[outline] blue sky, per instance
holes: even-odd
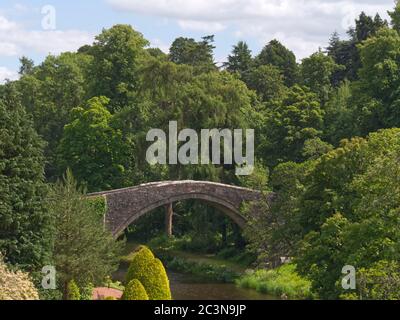
[[[130,24],[150,41],[152,45],[167,51],[172,41],[179,36],[192,37],[199,39],[204,35],[215,34],[217,48],[215,52],[216,61],[221,62],[225,60],[231,49],[232,45],[241,40],[247,41],[254,54],[258,53],[262,46],[276,37],[297,54],[298,60],[327,45],[330,34],[336,30],[343,35],[358,14],[363,10],[370,14],[379,13],[387,19],[387,11],[394,6],[394,0],[215,0],[86,0],[80,1],[42,0],[0,0],[0,83],[6,78],[16,79],[19,64],[18,59],[22,54],[34,59],[35,63],[40,63],[48,53],[57,54],[64,51],[74,51],[84,44],[91,44],[95,35],[101,32],[102,28],[107,28],[118,23]],[[49,11],[42,13],[43,8],[50,5],[56,11],[54,16],[48,16]],[[42,23],[54,20],[54,29],[44,29]]]

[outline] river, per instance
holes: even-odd
[[[193,276],[169,271],[167,271],[170,281],[171,292],[174,300],[275,300],[276,298],[267,295],[261,294],[253,290],[242,289],[233,284],[209,282],[205,282],[200,279]]]

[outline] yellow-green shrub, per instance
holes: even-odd
[[[143,246],[133,255],[129,269],[126,276],[126,283],[128,283],[132,280],[136,279],[140,281],[144,287],[150,300],[171,300],[171,295],[168,277],[164,267],[160,260],[156,259],[151,251],[147,247]]]
[[[73,279],[68,283],[67,288],[67,299],[70,300],[81,300],[81,296],[79,288]]]
[[[147,293],[144,287],[140,281],[136,279],[132,280],[131,280],[124,290],[121,300],[149,300],[148,294]]]
[[[114,297],[110,296],[108,297],[107,297],[103,300],[118,300]]]
[[[39,296],[37,291],[28,274],[20,271],[15,272],[8,269],[3,260],[2,256],[0,254],[0,300],[38,300]]]

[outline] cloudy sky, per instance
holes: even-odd
[[[215,52],[216,59],[219,63],[225,60],[233,44],[240,40],[246,40],[255,54],[268,42],[275,37],[295,52],[299,60],[316,51],[321,47],[326,47],[329,37],[335,30],[344,36],[347,28],[353,25],[354,18],[362,11],[372,15],[378,12],[387,19],[387,13],[394,5],[394,0],[87,0],[81,1],[43,0],[0,0],[0,83],[6,78],[13,79],[17,78],[18,58],[24,54],[39,64],[48,53],[57,54],[61,52],[75,50],[84,44],[90,44],[100,31],[117,23],[128,23],[143,34],[152,44],[166,51],[173,40],[178,36],[193,37],[197,39],[204,35],[215,34],[217,48]]]

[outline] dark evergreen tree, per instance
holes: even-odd
[[[213,50],[215,49],[214,42],[214,35],[202,37],[202,41],[197,42],[192,38],[185,38],[181,37],[176,39],[172,44],[170,48],[170,52],[169,56],[171,61],[177,64],[185,64],[205,69],[205,71],[215,69],[215,65],[213,55]]]
[[[29,271],[38,271],[49,262],[51,251],[51,242],[52,238],[51,219],[44,206],[44,199],[46,195],[46,187],[44,183],[44,170],[43,143],[33,128],[32,122],[21,105],[20,100],[10,83],[4,89],[0,102],[0,242],[0,250],[6,257],[7,262]]]
[[[236,72],[240,74],[241,79],[247,82],[249,73],[252,66],[253,62],[251,51],[246,43],[241,41],[236,45],[234,46],[232,52],[228,57],[228,61],[224,64],[227,70],[231,72]]]
[[[399,32],[400,32],[400,1],[398,0],[396,0],[396,5],[393,11],[389,11],[388,13],[391,19],[391,25],[393,28],[395,30]]]
[[[278,67],[281,71],[284,76],[285,80],[285,84],[289,87],[294,85],[297,80],[298,66],[296,60],[295,54],[284,46],[277,40],[272,40],[269,44],[265,46],[259,55],[257,56],[255,61],[257,66],[265,65],[269,64]]]

